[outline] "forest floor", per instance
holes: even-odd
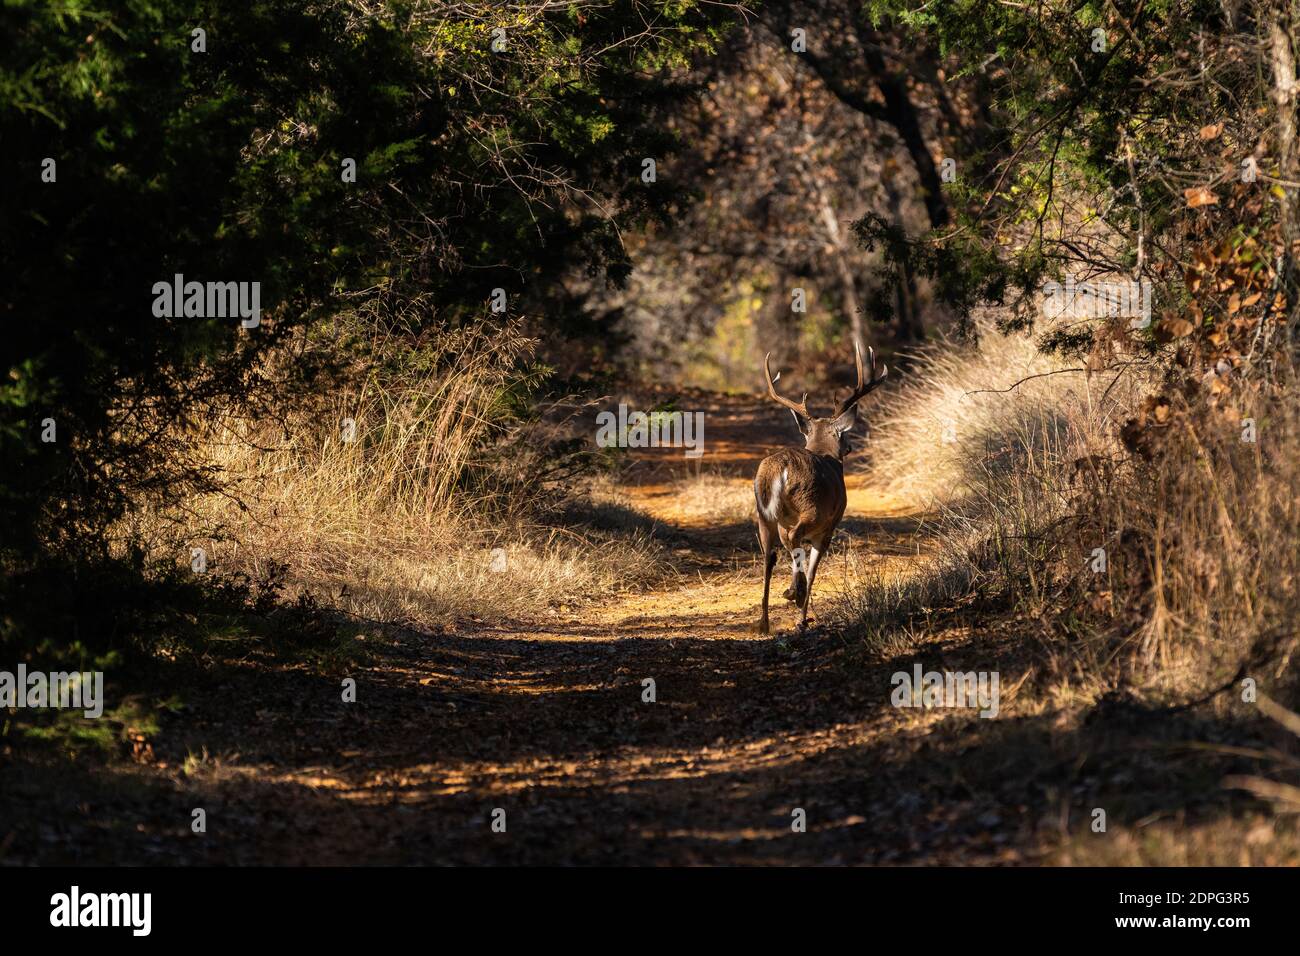
[[[10,755],[0,768],[0,863],[389,864],[733,864],[1137,862],[1296,862],[1295,852],[1275,846],[1273,819],[1256,813],[1227,815],[1215,762],[1165,757],[1203,743],[1214,727],[1191,716],[1083,715],[1019,691],[1036,666],[1032,637],[1017,620],[950,622],[884,651],[819,628],[794,632],[796,609],[779,598],[789,569],[777,566],[772,638],[754,634],[762,585],[753,525],[737,517],[725,522],[680,506],[682,478],[695,465],[670,448],[640,456],[621,490],[632,508],[659,523],[678,563],[675,582],[540,610],[535,619],[384,631],[365,664],[355,669],[357,702],[342,702],[339,678],[254,657],[174,678],[183,706],[137,743],[135,759],[58,761]],[[923,516],[912,514],[851,477],[848,512],[817,582],[813,608],[826,607],[863,564],[907,572],[924,560]],[[757,401],[713,397],[705,462],[717,486],[744,497],[758,459],[794,433]],[[998,670],[1002,705],[997,719],[982,719],[970,710],[900,709],[890,705],[891,676],[919,662],[928,670]],[[1110,835],[1091,833],[1091,807],[1110,813]],[[1230,857],[1216,851],[1226,826],[1234,836]],[[196,808],[206,811],[206,833],[191,832]],[[806,813],[806,833],[792,827],[796,808]],[[642,701],[646,678],[654,679],[655,702]],[[504,810],[505,833],[491,827],[496,809]]]

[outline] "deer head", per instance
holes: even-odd
[[[887,366],[882,365],[878,373],[873,349],[869,348],[869,370],[864,368],[860,347],[855,341],[855,361],[857,376],[857,384],[851,395],[842,401],[831,417],[819,418],[810,415],[807,406],[807,392],[798,403],[779,395],[775,387],[780,375],[773,376],[770,369],[770,351],[765,357],[764,366],[769,396],[775,401],[790,410],[805,441],[805,448],[815,454],[832,456],[842,461],[850,449],[848,435],[857,422],[857,403],[888,376]]]

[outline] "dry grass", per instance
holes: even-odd
[[[1086,589],[1090,593],[1111,592],[1104,611],[1114,622],[1116,647],[1132,665],[1171,687],[1183,684],[1208,691],[1240,671],[1267,687],[1284,678],[1297,641],[1295,622],[1300,614],[1300,550],[1300,414],[1287,386],[1241,384],[1233,408],[1220,404],[1191,406],[1175,398],[1165,423],[1152,428],[1153,449],[1135,457],[1132,470],[1098,477],[1080,494],[1080,508],[1093,519],[1088,523],[1115,554],[1104,580]],[[1256,422],[1256,442],[1242,440],[1244,418]]]
[[[873,485],[887,493],[908,499],[923,510],[952,504],[973,491],[978,481],[971,464],[1011,451],[1018,445],[1058,440],[1071,428],[1085,427],[1090,435],[1106,430],[1122,395],[1100,399],[1109,378],[1100,387],[1074,363],[1041,352],[1033,335],[999,333],[990,314],[976,321],[976,342],[940,342],[918,351],[914,367],[888,395],[872,417],[871,476]]]
[[[1243,411],[1174,399],[1164,423],[1151,422],[1152,447],[1134,454],[1119,445],[1116,433],[1092,430],[1090,421],[1068,414],[1066,431],[1019,436],[1010,468],[986,459],[970,463],[973,491],[963,504],[947,509],[947,537],[977,588],[1006,597],[1018,613],[1037,622],[1046,671],[1088,698],[1125,685],[1146,695],[1173,700],[1207,696],[1248,675],[1267,687],[1285,679],[1295,645],[1300,557],[1294,544],[1300,534],[1300,417],[1284,390],[1244,385],[1238,395]],[[1255,442],[1242,441],[1242,417],[1268,423]]]
[[[369,620],[432,626],[461,617],[498,618],[535,613],[540,607],[595,598],[663,571],[660,548],[644,534],[610,536],[569,528],[539,528],[530,522],[533,472],[523,463],[529,452],[513,445],[532,439],[520,417],[527,394],[531,342],[517,334],[466,330],[402,355],[401,364],[369,369],[352,377],[358,384],[329,397],[322,406],[292,414],[280,423],[219,422],[205,438],[209,457],[231,483],[232,494],[187,502],[180,554],[195,546],[206,549],[210,571],[244,573],[261,580],[273,565],[285,565],[288,584],[348,613]]]
[[[1042,632],[1043,671],[1086,700],[1129,681],[1146,692],[1184,698],[1211,692],[1245,673],[1265,684],[1282,679],[1297,641],[1300,520],[1300,416],[1285,386],[1234,385],[1232,401],[1186,403],[1177,398],[1150,424],[1151,448],[1135,455],[1120,442],[1121,425],[1138,411],[1140,395],[1157,388],[1151,373],[1053,374],[1064,365],[1038,353],[1029,339],[1001,336],[984,327],[978,349],[946,348],[929,352],[908,382],[891,398],[873,444],[873,472],[884,487],[937,510],[941,546],[929,572],[909,582],[880,582],[855,596],[840,613],[877,640],[967,596],[996,597]],[[1255,419],[1259,441],[1242,441],[1243,418]],[[1042,376],[1005,391],[1028,374]]]
[[[1048,598],[1048,582],[1032,570],[1044,555],[1043,531],[1071,509],[1072,463],[1090,455],[1115,455],[1117,426],[1138,387],[1136,379],[1094,378],[1058,357],[1044,354],[1030,335],[999,333],[990,314],[977,321],[975,342],[941,342],[922,351],[900,387],[890,392],[873,420],[869,481],[877,489],[934,516],[928,527],[937,540],[923,574],[872,581],[836,612],[842,622],[854,621],[874,639],[883,639],[901,622],[905,628],[981,588],[1014,580],[1019,599],[1040,608]]]
[[[744,479],[739,480],[716,472],[701,472],[700,474],[681,479],[674,484],[674,495],[678,512],[685,518],[693,521],[719,524],[748,522],[754,519],[754,503],[752,483]]]
[[[587,484],[583,493],[596,507],[626,512],[628,519],[624,526],[630,528],[647,521],[659,520],[676,525],[699,528],[740,523],[749,525],[754,519],[754,504],[752,484],[748,478],[727,475],[718,470],[710,470],[665,480],[648,495],[646,488],[634,488],[604,476]]]
[[[991,392],[969,409],[958,391],[1003,387],[1035,366],[1019,345],[986,336],[978,353],[937,352],[891,403],[891,419],[881,425],[874,464],[886,485],[937,508],[936,543],[927,568],[915,577],[880,573],[834,607],[837,630],[860,637],[879,655],[913,654],[950,628],[970,627],[998,647],[998,667],[1026,672],[1025,693],[1049,714],[1060,749],[1077,748],[1078,767],[1088,762],[1090,786],[1107,777],[1118,786],[1108,803],[1085,803],[1060,819],[1060,843],[1046,861],[1069,865],[1295,865],[1296,813],[1300,805],[1294,739],[1271,743],[1265,715],[1296,733],[1300,719],[1265,694],[1295,705],[1296,679],[1290,664],[1300,640],[1300,413],[1290,372],[1263,383],[1240,374],[1192,395],[1161,386],[1154,360],[1147,375],[1130,377],[1049,375],[1022,398]],[[926,425],[946,415],[956,418],[963,441],[942,447]],[[1110,832],[1093,834],[1082,811],[1099,804],[1115,810]],[[1162,781],[1159,799],[1131,800],[1122,795],[1132,779]],[[1272,815],[1243,807],[1242,793],[1268,804]],[[1254,420],[1257,441],[1243,441],[1243,419]],[[1246,677],[1259,687],[1258,702],[1244,692]],[[1013,358],[1006,370],[985,349]],[[1115,746],[1115,734],[1129,734],[1133,747]],[[1187,715],[1180,726],[1167,715]]]

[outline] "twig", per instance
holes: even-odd
[[[978,389],[965,392],[963,397],[975,394],[986,393],[1004,393],[1012,391],[1020,385],[1030,380],[1068,372],[1085,372],[1089,370],[1085,367],[1074,367],[1070,368],[1060,369],[1030,375],[1023,378],[1004,389]]]

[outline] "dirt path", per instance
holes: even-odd
[[[138,743],[138,761],[29,760],[18,774],[0,751],[0,862],[173,864],[730,864],[1122,862],[1296,863],[1295,840],[1273,842],[1271,820],[1228,817],[1220,780],[1243,767],[1238,757],[1207,758],[1206,741],[1260,744],[1188,711],[1054,704],[1051,692],[1019,692],[1044,659],[1032,616],[951,614],[881,644],[827,630],[791,633],[796,611],[778,601],[773,639],[754,635],[761,581],[749,508],[749,476],[770,445],[793,438],[776,412],[753,400],[710,397],[708,455],[694,464],[667,450],[639,458],[622,491],[625,503],[659,522],[680,574],[671,582],[491,626],[473,620],[436,631],[383,632],[370,665],[356,668],[357,702],[341,702],[339,678],[266,658],[230,661],[201,671],[166,670],[167,689],[187,705]],[[818,581],[814,613],[872,567],[905,576],[917,571],[925,542],[914,517],[851,478],[848,514]],[[971,709],[902,709],[891,706],[892,674],[923,670],[997,671],[1002,681],[999,719],[983,721]],[[1104,838],[1087,829],[1094,807],[1105,807],[1113,824]],[[206,811],[207,833],[190,829],[195,809]],[[655,702],[642,700],[646,679],[654,680]],[[491,827],[497,809],[504,811],[505,833]],[[791,827],[802,809],[807,831]]]
[[[269,691],[264,666],[226,670],[220,685],[184,689],[191,706],[152,740],[155,761],[125,770],[90,802],[61,789],[57,779],[34,782],[31,797],[65,802],[51,818],[70,821],[40,835],[43,858],[111,862],[276,863],[811,863],[1013,861],[1033,858],[1038,818],[999,794],[999,760],[1045,760],[1042,743],[1018,739],[1003,753],[989,740],[988,723],[947,712],[902,711],[889,705],[890,674],[911,667],[912,654],[892,658],[819,633],[790,634],[796,611],[778,598],[773,625],[786,633],[769,640],[753,634],[761,584],[751,522],[719,521],[682,507],[678,477],[691,468],[676,451],[638,461],[627,492],[632,504],[673,530],[682,574],[672,586],[621,594],[539,620],[402,635],[358,681],[358,703],[340,703],[338,682],[287,669]],[[822,606],[868,563],[905,572],[917,561],[916,522],[853,478],[844,528],[817,584]],[[756,460],[787,437],[778,417],[750,400],[716,400],[709,413],[709,453],[702,463],[714,492],[746,498]],[[977,664],[982,651],[963,633],[926,638],[927,665]],[[189,832],[193,808],[207,811],[207,834]],[[506,833],[490,828],[495,808],[505,810]],[[806,833],[792,830],[795,808],[806,812]],[[645,679],[654,680],[656,702],[642,701]]]

